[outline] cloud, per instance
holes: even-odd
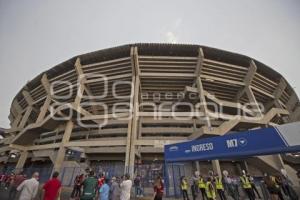
[[[178,32],[180,25],[181,27],[182,22],[182,18],[178,18],[176,19],[168,25],[170,26],[168,27],[166,27],[165,32],[166,30],[164,37],[165,35],[165,38],[166,42],[171,43],[178,43]]]
[[[165,34],[167,42],[170,43],[178,43],[178,37],[171,31],[169,31]]]

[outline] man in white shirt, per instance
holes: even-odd
[[[32,178],[24,181],[17,187],[17,191],[21,191],[21,193],[19,199],[20,200],[31,200],[35,198],[37,194],[38,190],[39,183],[38,181],[39,177],[39,173],[37,172],[35,172],[32,176]]]
[[[123,181],[120,185],[121,191],[120,200],[130,200],[130,196],[132,184],[132,180],[131,182],[129,174],[126,174],[125,176],[125,180],[123,180]]]

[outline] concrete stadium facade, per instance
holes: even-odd
[[[67,165],[66,153],[69,149],[82,152],[81,159],[88,167],[93,160],[106,160],[110,162],[120,162],[126,172],[133,174],[135,163],[157,160],[163,160],[163,145],[193,139],[218,135],[222,135],[232,132],[275,125],[299,120],[300,113],[299,100],[294,90],[282,76],[271,68],[252,58],[234,53],[199,45],[161,44],[130,44],[76,56],[42,73],[26,84],[14,98],[11,106],[9,118],[11,123],[11,128],[7,130],[1,143],[0,150],[2,163],[15,163],[17,169],[22,169],[27,162],[43,159],[51,162],[55,170],[60,170]],[[290,174],[295,174],[295,170],[285,163],[280,155],[251,158],[253,164],[262,163],[271,168],[277,170],[285,167]],[[220,162],[214,159],[211,166],[217,173],[221,173]],[[18,157],[14,160],[8,156],[13,152],[18,152]]]

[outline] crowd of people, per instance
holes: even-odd
[[[131,189],[132,187],[132,182],[128,173],[121,177],[112,177],[111,181],[102,174],[97,178],[92,170],[89,170],[86,175],[82,174],[75,177],[74,186],[71,196],[72,199],[89,200],[93,200],[97,199],[102,200],[130,200]],[[0,186],[7,190],[9,194],[7,200],[15,200],[18,193],[18,200],[31,200],[36,198],[38,193],[39,185],[39,173],[37,172],[33,173],[31,179],[26,179],[26,175],[21,172],[17,174],[12,173],[0,176]],[[60,200],[62,186],[61,182],[58,178],[60,173],[54,172],[51,179],[50,179],[42,186],[42,190],[41,199],[46,200]]]
[[[227,200],[229,195],[233,200],[239,200],[243,198],[239,190],[242,189],[249,200],[261,199],[284,200],[284,195],[290,200],[297,200],[298,197],[292,186],[291,182],[285,174],[281,174],[276,176],[265,173],[261,183],[268,192],[267,197],[258,190],[252,176],[243,171],[240,177],[236,177],[230,176],[228,172],[224,169],[222,178],[211,171],[204,177],[197,170],[190,180],[184,176],[180,177],[180,187],[183,200],[189,200],[191,195],[193,200],[201,199],[206,200],[216,200],[218,195],[220,200]],[[113,177],[109,179],[103,174],[96,176],[93,170],[87,170],[85,174],[81,174],[75,177],[73,190],[71,194],[71,199],[82,200],[130,200],[132,186],[135,190],[135,197],[143,197],[142,177],[138,175],[131,181],[129,174],[119,177]],[[39,173],[35,172],[29,180],[26,175],[21,172],[16,174],[13,173],[0,176],[0,185],[4,190],[8,190],[8,200],[12,200],[16,199],[16,194],[19,193],[19,200],[32,200],[37,196],[39,187]],[[41,199],[46,200],[60,200],[62,184],[58,178],[60,173],[54,172],[51,177],[42,187]],[[158,200],[162,200],[164,195],[164,183],[160,175],[153,182],[153,195],[151,199]]]
[[[2,174],[0,178],[0,186],[5,188],[3,189],[8,190],[9,190],[8,198],[6,199],[11,200],[15,200],[18,193],[18,199],[21,200],[31,200],[37,197],[39,186],[39,173],[37,172],[33,173],[31,178],[27,179],[26,175],[22,172],[20,172],[16,174],[15,173],[7,174]],[[41,199],[46,200],[55,200],[59,199],[60,195],[61,187],[61,183],[58,178],[59,174],[58,172],[54,172],[51,179],[46,182],[43,186],[43,190]]]
[[[121,177],[113,177],[109,179],[102,173],[98,178],[95,174],[94,171],[90,170],[87,175],[82,174],[75,177],[73,190],[71,194],[71,199],[92,200],[96,199],[103,200],[130,200],[130,196],[133,183],[130,179],[129,173]]]
[[[241,176],[237,177],[229,176],[228,171],[224,170],[222,178],[210,171],[209,174],[204,178],[197,170],[189,182],[186,177],[182,176],[180,179],[180,187],[183,200],[189,200],[189,188],[191,192],[191,196],[193,200],[199,199],[208,200],[216,200],[218,195],[220,200],[227,200],[229,195],[233,200],[238,200],[243,199],[239,189],[240,187],[244,192],[247,199],[251,200],[260,199],[283,200],[285,195],[289,200],[297,200],[298,197],[292,186],[292,183],[287,176],[282,174],[277,176],[270,175],[265,173],[263,178],[260,183],[266,188],[268,197],[267,197],[259,192],[253,177],[248,174],[243,170]]]

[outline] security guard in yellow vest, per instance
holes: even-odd
[[[183,200],[189,200],[188,193],[188,183],[185,177],[183,175],[181,178],[181,188],[183,196]]]
[[[240,178],[242,185],[242,187],[247,195],[249,199],[250,200],[255,200],[255,198],[253,194],[251,183],[248,176],[246,174],[244,170],[243,169],[243,174]]]
[[[227,200],[226,196],[225,195],[224,189],[222,181],[222,178],[217,176],[214,178],[214,179],[216,187],[216,189],[218,193],[218,196],[219,194],[221,200]]]
[[[202,199],[204,200],[207,199],[206,192],[206,184],[203,177],[200,175],[199,178],[198,186],[200,190],[202,195]]]
[[[206,195],[208,200],[216,200],[216,194],[214,186],[212,183],[212,179],[213,178],[209,177],[206,183],[206,189],[205,187],[206,191]]]

